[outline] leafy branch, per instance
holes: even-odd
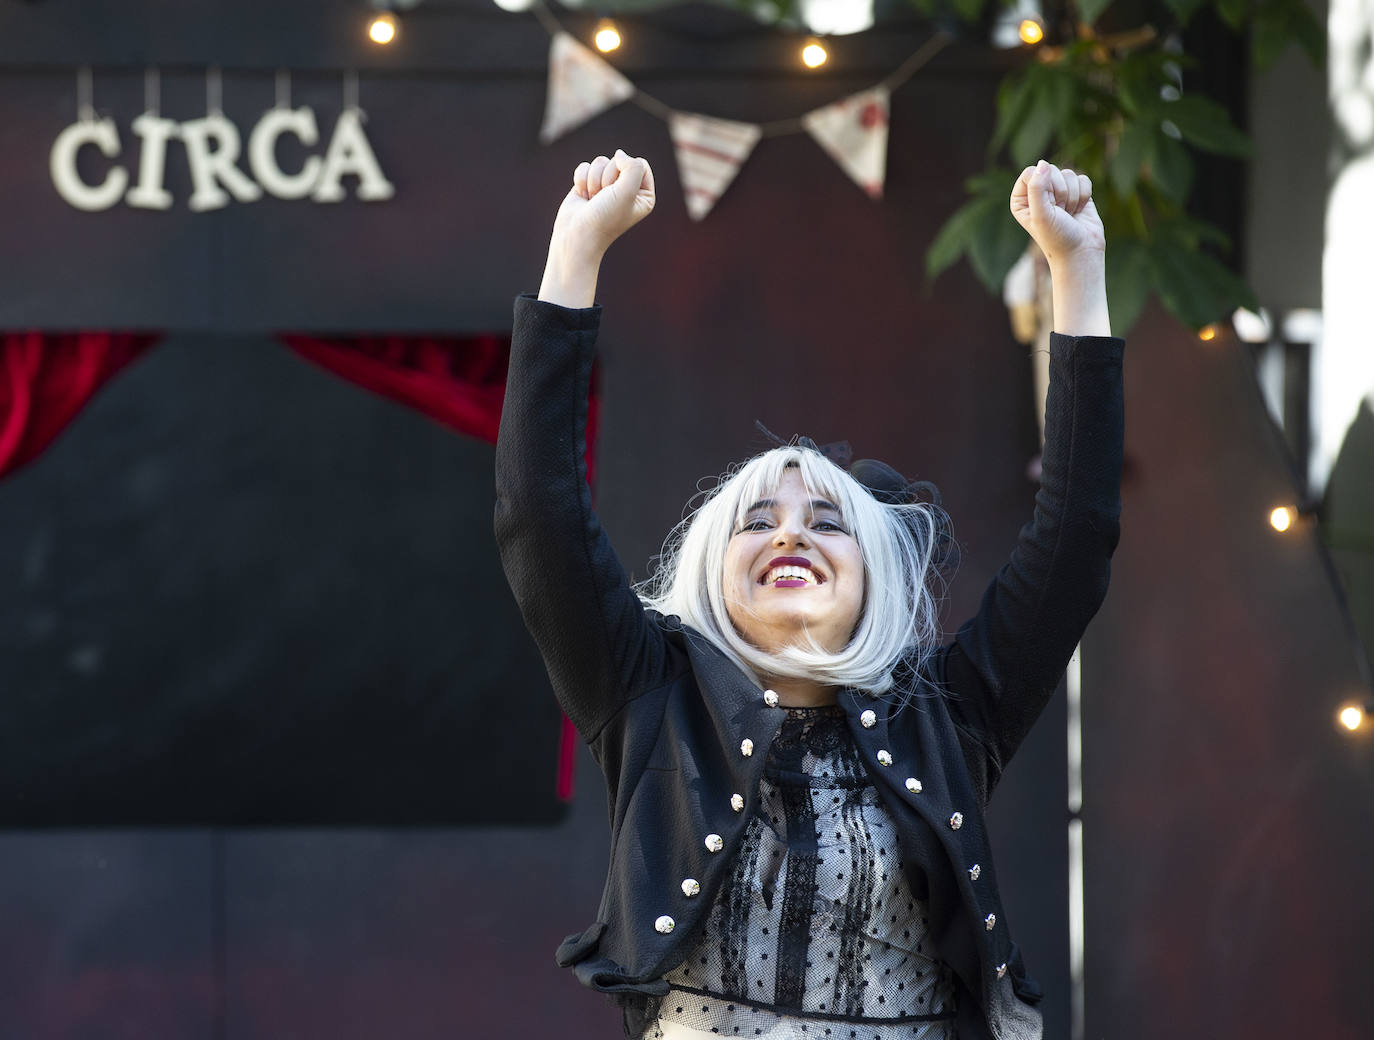
[[[997,95],[997,121],[988,148],[988,169],[965,184],[970,198],[944,225],[927,253],[927,273],[932,279],[965,256],[987,289],[995,294],[1026,245],[1018,227],[1006,219],[1006,193],[1018,170],[1042,157],[1090,176],[1108,238],[1107,279],[1115,332],[1125,334],[1154,292],[1181,321],[1196,328],[1225,317],[1238,306],[1258,309],[1253,290],[1216,255],[1231,248],[1224,231],[1188,213],[1199,151],[1244,160],[1251,156],[1251,143],[1220,103],[1184,85],[1196,60],[1182,49],[1179,33],[1208,0],[1169,0],[1145,6],[1138,25],[1099,36],[1092,27],[1112,0],[1081,0],[1046,28],[1046,44],[1003,80]],[[1299,44],[1317,65],[1323,60],[1325,33],[1302,0],[1213,0],[1218,14],[1232,30],[1250,32],[1253,62],[1261,68],[1273,62],[1291,39]],[[982,18],[1001,0],[955,0],[958,15]],[[912,0],[924,12],[936,15],[936,0]],[[1054,40],[1055,26],[1067,40]]]

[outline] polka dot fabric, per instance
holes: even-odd
[[[710,912],[704,933],[689,958],[664,977],[673,989],[661,1002],[656,1023],[644,1035],[654,1040],[716,1035],[773,1039],[818,1037],[842,1040],[955,1040],[953,978],[929,942],[927,908],[904,877],[896,832],[860,761],[841,708],[791,709],[768,754],[758,811],[750,822],[730,879]]]

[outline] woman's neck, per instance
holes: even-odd
[[[836,704],[839,687],[819,683],[811,680],[786,677],[773,677],[765,680],[765,686],[778,694],[780,707],[812,707]]]

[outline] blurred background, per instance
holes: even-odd
[[[287,0],[187,4],[166,0],[0,0],[0,672],[0,1036],[20,1038],[613,1037],[620,1014],[552,964],[556,943],[593,919],[604,877],[608,832],[601,776],[561,716],[501,574],[491,533],[492,463],[515,293],[537,289],[551,221],[577,162],[623,147],[654,165],[658,210],[608,255],[588,454],[597,503],[628,570],[640,577],[700,482],[766,445],[754,426],[837,441],[940,486],[964,554],[944,618],[951,633],[971,611],[1029,516],[1038,472],[1048,282],[1004,206],[1017,169],[1041,155],[1089,173],[1107,226],[1113,326],[1128,338],[1124,529],[1110,593],[1057,697],[1006,775],[991,809],[1005,903],[1032,973],[1046,985],[1046,1037],[1369,1037],[1374,694],[1374,344],[1366,314],[1374,270],[1374,6],[1367,1],[815,0],[753,3]]]

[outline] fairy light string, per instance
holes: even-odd
[[[890,95],[902,86],[954,40],[953,35],[943,30],[938,30],[891,73],[869,89],[884,88]],[[680,111],[649,94],[634,83],[634,92],[628,100],[666,123]],[[777,137],[805,132],[802,116],[756,123],[762,137]],[[536,1],[529,10],[551,36],[569,32],[550,9],[542,3]]]

